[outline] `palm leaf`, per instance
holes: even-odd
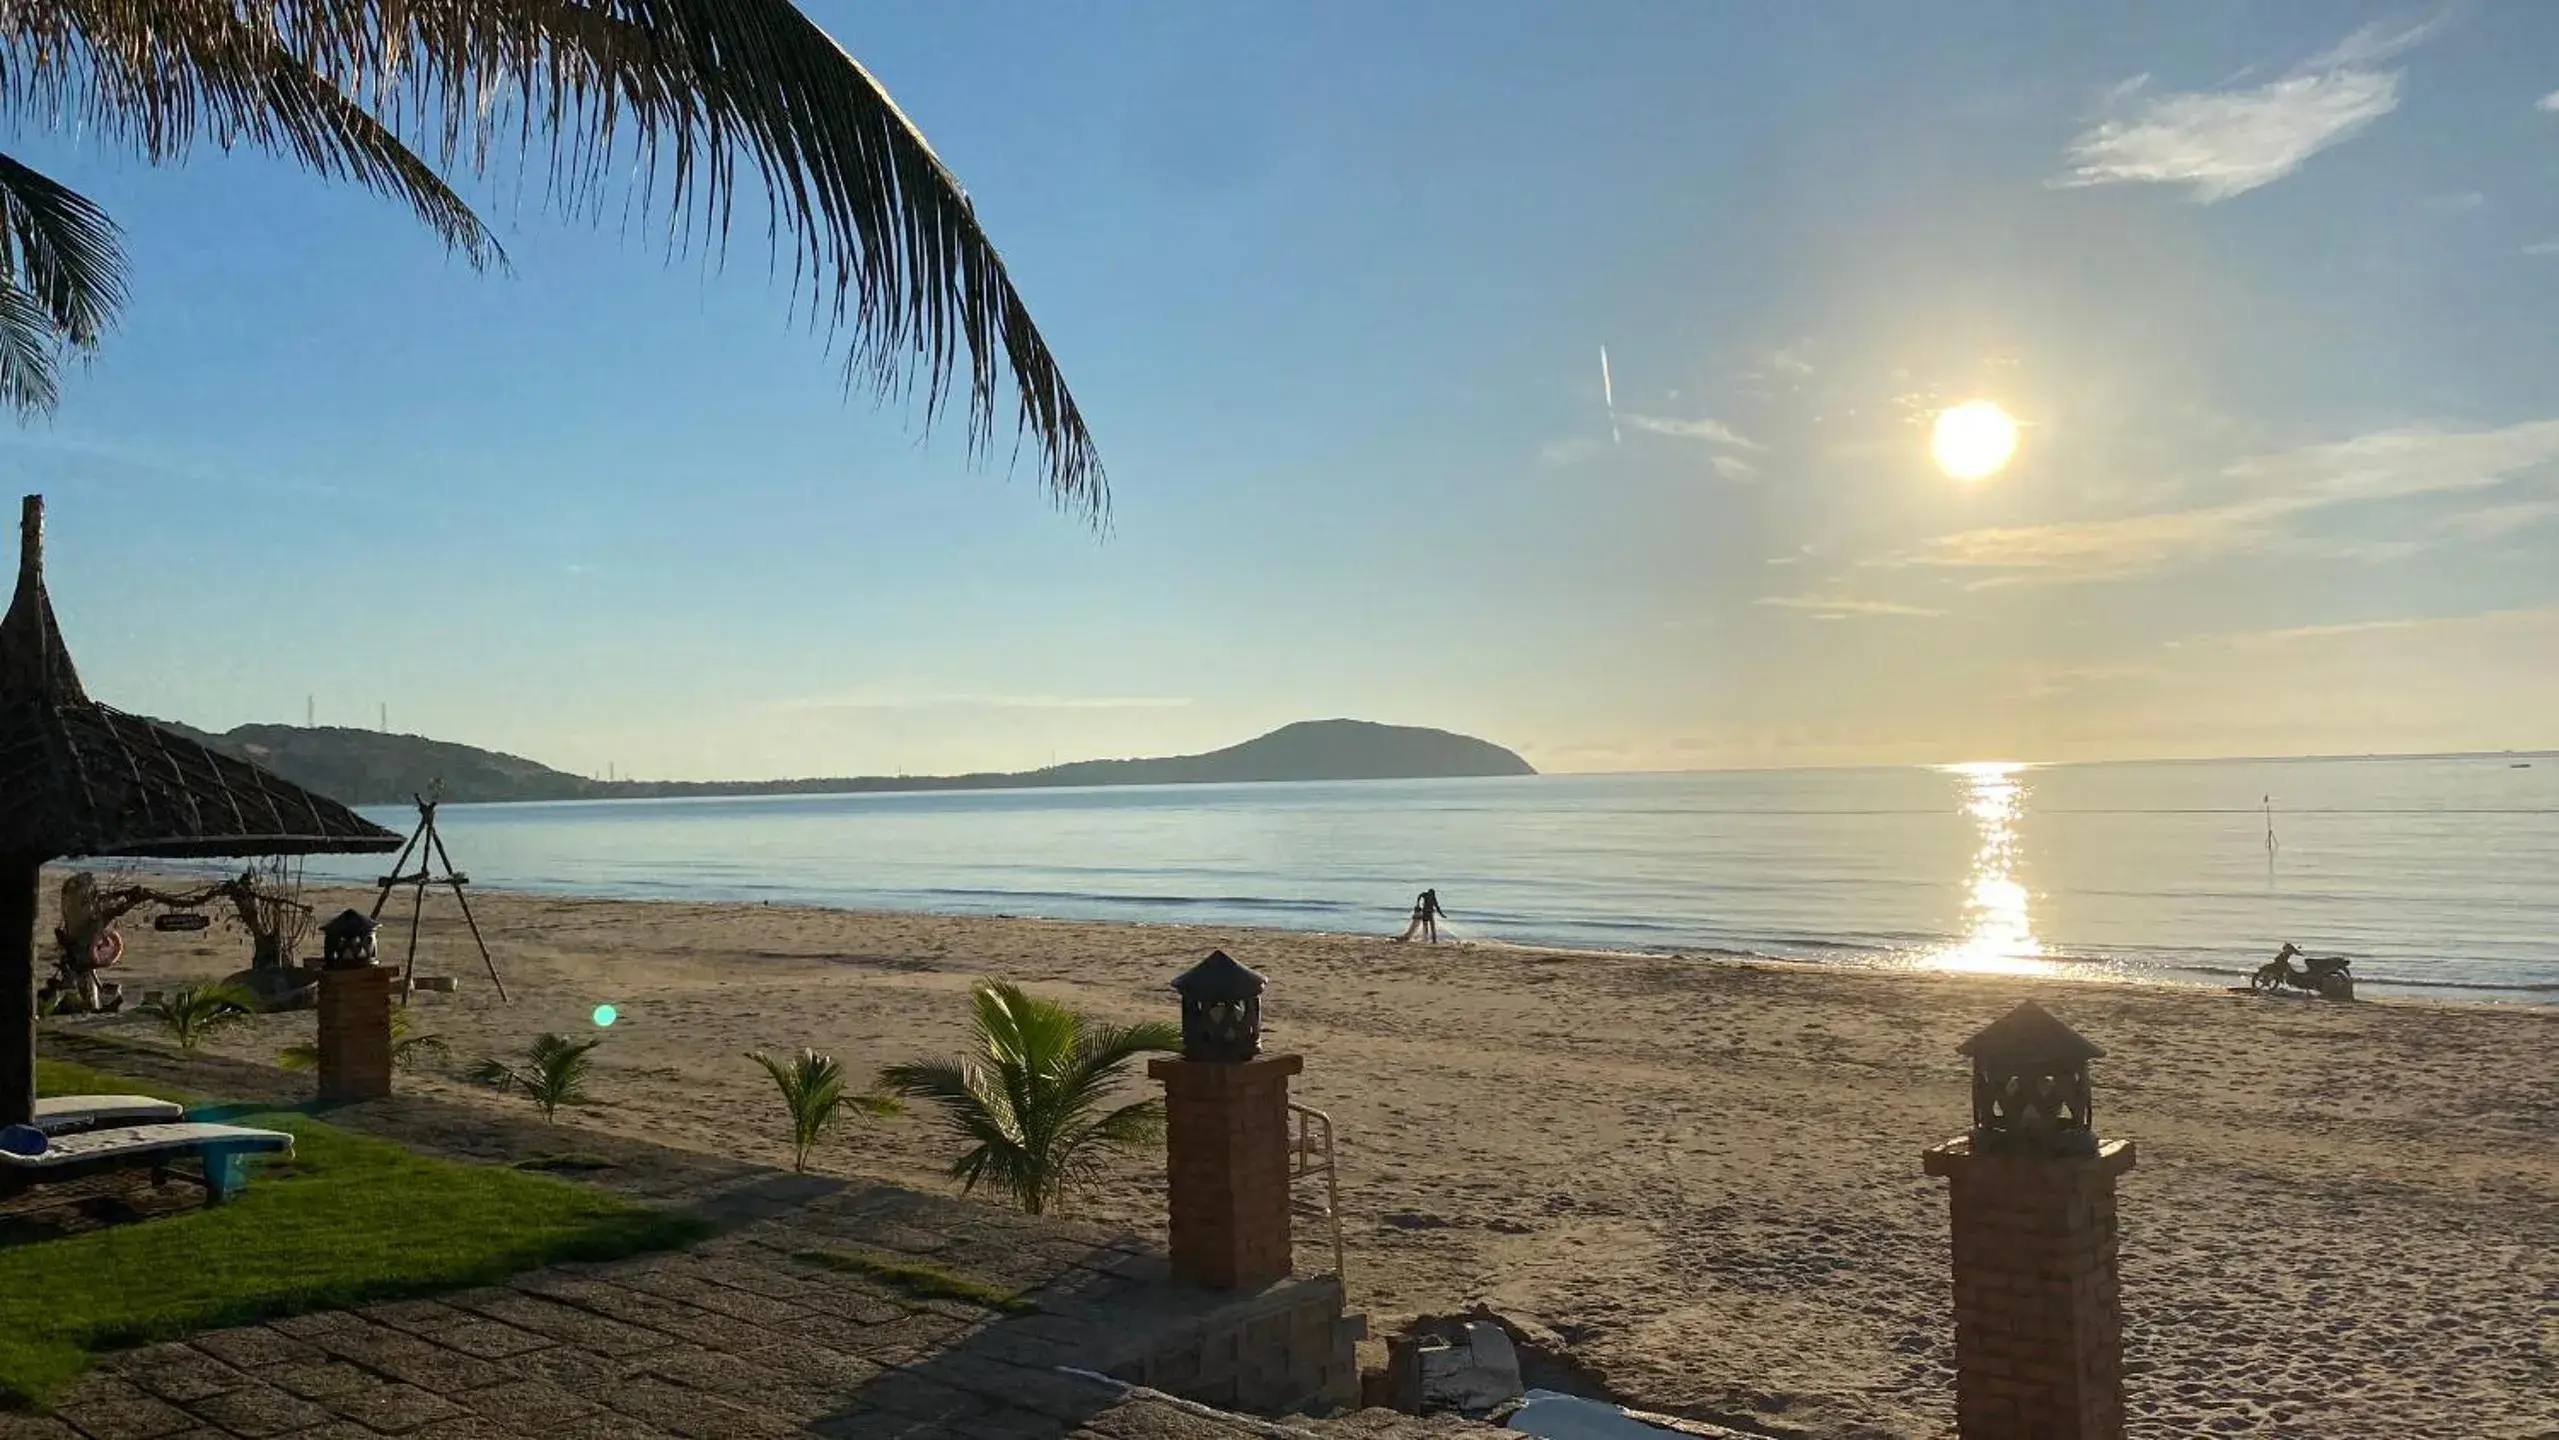
[[[175,987],[143,1002],[137,1012],[157,1021],[182,1050],[192,1051],[204,1038],[246,1020],[256,1010],[256,996],[245,988],[228,982]]]
[[[159,0],[53,0],[0,8],[0,106],[27,125],[86,129],[129,145],[154,164],[174,161],[207,139],[226,148],[243,143],[284,156],[327,178],[348,180],[406,203],[417,217],[477,268],[504,264],[503,251],[483,222],[427,161],[414,154],[382,120],[324,76],[273,21],[248,17],[229,4]]]
[[[965,1147],[953,1162],[950,1174],[967,1190],[999,1188],[1028,1213],[1043,1214],[1100,1176],[1103,1151],[1149,1146],[1161,1137],[1161,1106],[1152,1099],[1106,1111],[1102,1107],[1137,1054],[1178,1048],[1178,1029],[1158,1023],[1127,1027],[1104,1026],[1004,982],[989,982],[972,991],[972,1054],[958,1061],[919,1061],[891,1067],[881,1075],[881,1088],[935,1104]]]
[[[55,364],[63,347],[92,350],[125,297],[124,262],[119,233],[110,218],[91,201],[10,157],[0,154],[0,280],[11,292],[0,303],[0,393],[24,413],[49,409],[56,399]]]
[[[253,28],[274,37],[330,92],[440,159],[487,174],[505,153],[547,150],[551,200],[570,213],[596,213],[607,181],[638,159],[640,209],[665,216],[672,247],[687,245],[695,224],[723,247],[749,176],[768,199],[774,257],[790,252],[795,300],[804,294],[830,337],[846,336],[846,383],[883,399],[911,395],[920,379],[928,428],[956,389],[966,387],[970,454],[990,448],[1008,370],[1016,440],[1036,447],[1051,497],[1099,523],[1108,511],[1103,468],[1079,408],[964,191],[877,80],[787,0],[266,0],[243,22],[219,0],[56,0],[0,8],[0,107],[30,118],[83,119],[166,159],[202,129],[228,125],[245,139],[312,159],[298,106],[251,104],[276,77],[275,62],[234,32]],[[387,189],[406,172],[377,170],[354,177]]]

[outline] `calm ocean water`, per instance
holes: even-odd
[[[1438,887],[1459,938],[1578,948],[1770,956],[1863,965],[2117,975],[2226,984],[2291,939],[2312,952],[2350,954],[2366,988],[2529,1003],[2559,1003],[2559,756],[2224,762],[1586,776],[447,807],[442,828],[458,863],[482,886],[583,894],[1395,933],[1419,888]],[[329,875],[367,880],[383,867],[372,860],[327,866]],[[405,832],[414,816],[387,809],[374,817]]]

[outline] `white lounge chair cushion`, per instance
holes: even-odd
[[[40,1098],[34,1103],[33,1128],[50,1133],[99,1125],[127,1126],[181,1122],[184,1118],[184,1108],[175,1103],[139,1095],[73,1095]]]
[[[29,1156],[0,1152],[0,1166],[16,1170],[42,1170],[109,1158],[141,1159],[155,1155],[218,1150],[234,1154],[259,1153],[292,1153],[294,1137],[285,1132],[207,1123],[146,1124],[54,1137],[44,1154]]]

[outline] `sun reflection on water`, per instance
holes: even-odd
[[[2062,968],[2046,958],[2043,945],[2033,933],[2028,891],[2016,877],[2018,853],[2016,829],[2026,788],[2018,777],[2028,767],[2014,762],[1980,762],[1945,767],[1965,785],[1963,809],[1977,824],[1979,840],[1968,879],[1962,940],[1924,955],[1920,962],[1928,968],[1972,973],[2049,974]]]

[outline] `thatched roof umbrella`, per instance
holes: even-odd
[[[31,1122],[34,1097],[38,888],[43,865],[53,859],[103,856],[173,858],[386,851],[398,848],[402,838],[331,801],[166,729],[98,703],[86,696],[59,632],[42,579],[42,497],[29,496],[23,506],[21,564],[15,594],[0,628],[0,1126]]]

